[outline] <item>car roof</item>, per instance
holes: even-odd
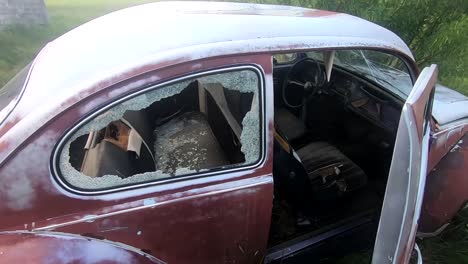
[[[68,32],[50,43],[40,52],[34,62],[21,99],[9,117],[10,121],[9,128],[20,119],[25,126],[21,131],[28,130],[32,133],[60,112],[76,103],[83,98],[115,83],[142,73],[143,66],[152,65],[152,69],[197,59],[234,54],[246,54],[266,52],[279,52],[307,50],[317,48],[359,48],[382,49],[395,52],[413,61],[412,55],[406,44],[394,33],[382,27],[365,20],[349,15],[327,11],[274,5],[207,2],[158,2],[124,9],[93,20]]]
[[[190,60],[212,56],[270,51],[280,52],[295,49],[338,47],[382,48],[395,51],[412,59],[412,55],[406,44],[394,33],[382,27],[365,20],[350,15],[326,11],[285,6],[233,3],[201,2],[159,2],[132,7],[114,12],[91,21],[67,33],[48,44],[35,64],[32,75],[41,75],[41,84],[54,93],[60,89],[75,91],[87,89],[87,85],[79,86],[87,81],[89,85],[141,65],[166,61]]]

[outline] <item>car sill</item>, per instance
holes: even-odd
[[[359,216],[352,217],[326,227],[311,232],[269,248],[267,252],[264,263],[270,263],[296,253],[310,246],[324,241],[342,233],[356,228],[374,221],[375,216],[376,215],[371,212],[364,213]]]

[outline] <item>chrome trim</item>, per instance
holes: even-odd
[[[133,189],[140,188],[191,179],[241,171],[256,168],[262,165],[266,159],[266,149],[267,127],[265,115],[266,108],[265,103],[265,73],[259,64],[250,64],[248,65],[226,67],[205,71],[173,79],[159,84],[153,85],[122,97],[106,105],[99,108],[98,110],[82,119],[64,134],[54,147],[50,165],[51,169],[51,177],[65,190],[75,194],[84,195],[94,195],[105,194]],[[205,172],[174,178],[170,178],[161,180],[157,180],[149,182],[135,183],[134,185],[122,186],[118,186],[104,190],[80,190],[68,183],[62,178],[58,164],[60,160],[60,154],[68,139],[79,129],[93,118],[114,106],[132,98],[155,89],[168,85],[186,80],[209,75],[242,70],[252,70],[259,76],[259,103],[260,117],[261,149],[260,158],[256,163],[238,167]]]
[[[182,197],[160,202],[155,201],[154,203],[148,204],[141,206],[122,210],[99,215],[94,215],[91,217],[83,217],[80,219],[68,222],[61,223],[33,229],[30,231],[49,231],[58,228],[84,222],[91,222],[99,219],[130,212],[141,210],[148,208],[153,208],[177,202],[198,198],[219,194],[227,192],[235,191],[243,189],[271,183],[273,179],[266,179],[261,181],[254,183],[244,185],[215,191],[208,192],[200,194],[196,194],[189,196]]]
[[[421,252],[416,242],[414,245],[414,249],[416,252],[418,260],[417,258],[417,264],[422,264],[423,262],[423,260]]]

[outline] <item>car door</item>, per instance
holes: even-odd
[[[407,263],[413,251],[414,243],[423,196],[425,181],[427,173],[428,153],[430,130],[429,124],[430,122],[433,92],[437,79],[437,65],[432,65],[422,71],[406,101],[402,109],[388,181],[379,223],[372,259],[372,263]]]

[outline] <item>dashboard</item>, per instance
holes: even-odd
[[[367,120],[376,126],[381,128],[388,132],[392,133],[397,130],[403,102],[398,98],[375,83],[339,67],[335,66],[332,71],[330,82],[322,88],[323,94],[328,94],[338,100],[348,110]],[[275,104],[277,106],[282,105],[281,98],[281,87],[291,65],[275,65],[274,70]],[[303,94],[294,94],[294,89],[287,93],[293,98],[287,99],[292,101],[296,99],[301,100],[293,97],[299,97]],[[302,79],[299,75],[308,71],[301,71],[295,74],[294,78]]]
[[[328,88],[345,106],[349,110],[354,112],[360,116],[367,119],[376,125],[388,131],[397,131],[402,105],[402,104],[398,102],[390,95],[384,92],[374,84],[368,81],[359,78],[343,70],[334,68],[331,81]]]

